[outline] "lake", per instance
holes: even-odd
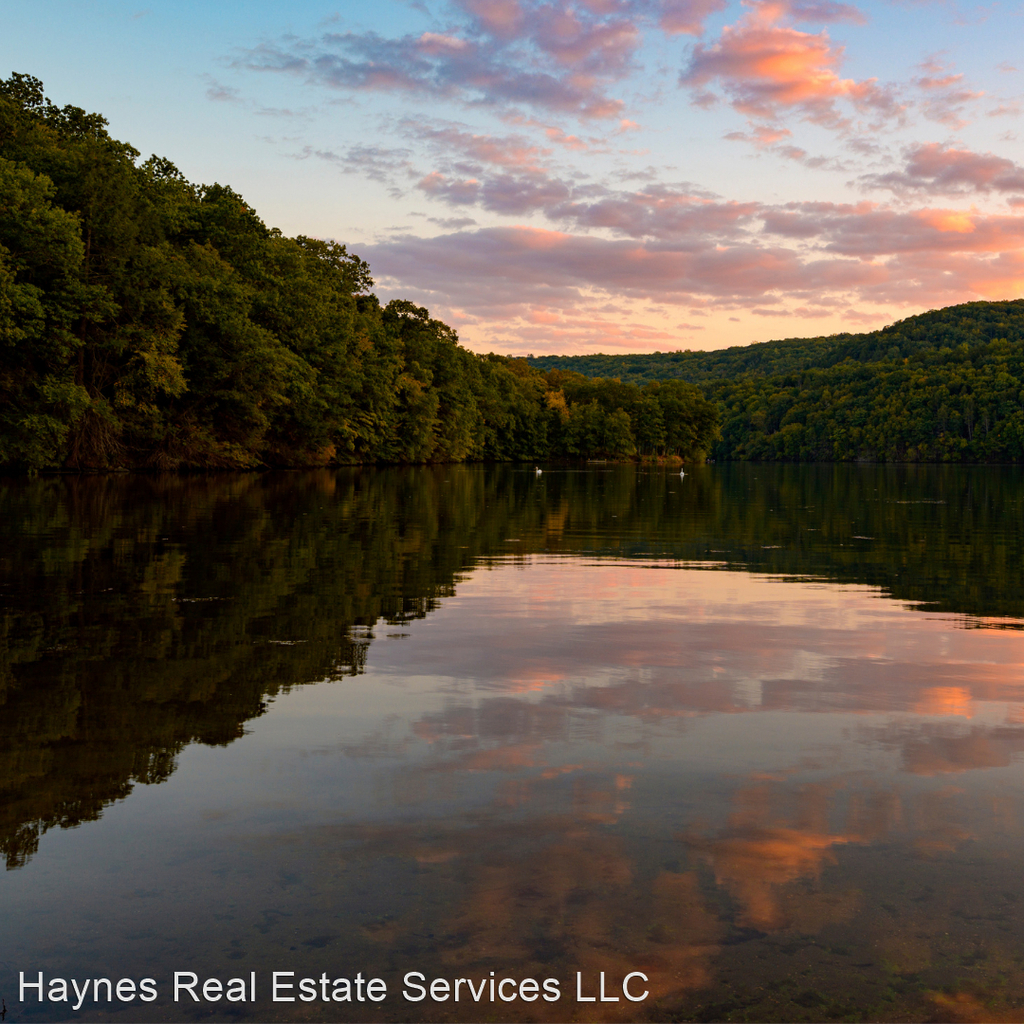
[[[10,1021],[95,1020],[611,1020],[1024,1020],[1024,471],[1010,467],[718,464],[677,472],[657,466],[452,466],[254,474],[69,477],[0,481],[0,847],[8,868],[0,881],[0,989]]]

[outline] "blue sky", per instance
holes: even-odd
[[[371,264],[382,298],[409,297],[454,326],[471,349],[519,353],[704,349],[780,337],[869,329],[925,309],[978,298],[1015,298],[1024,294],[1024,148],[1022,136],[1024,5],[812,0],[469,0],[360,3],[7,2],[0,39],[0,74],[29,73],[41,78],[51,99],[105,113],[115,136],[173,160],[194,182],[225,182],[243,193],[272,227],[342,241]]]

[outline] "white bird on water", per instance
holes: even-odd
[[[535,467],[535,472],[537,476],[541,476],[543,471],[539,468],[539,467]]]
[[[685,473],[684,469],[681,469],[679,474],[681,478],[684,477],[685,477]]]

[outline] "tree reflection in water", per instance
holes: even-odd
[[[0,753],[0,841],[10,869],[26,866],[47,830],[94,820],[138,785],[167,781],[188,745],[228,746],[290,688],[361,675],[376,639],[426,617],[443,624],[436,636],[414,629],[415,663],[390,654],[394,672],[466,681],[427,710],[396,711],[337,750],[349,763],[390,764],[379,800],[384,819],[281,832],[274,842],[308,852],[318,882],[346,871],[345,891],[369,894],[345,952],[383,970],[480,977],[513,964],[519,976],[572,978],[644,970],[652,999],[641,1012],[671,1019],[1013,1018],[1021,989],[1021,920],[1013,896],[1019,839],[1018,798],[994,785],[975,793],[964,781],[971,772],[1011,769],[1024,746],[1022,717],[977,715],[982,707],[1022,708],[1018,627],[1024,619],[1024,480],[1015,468],[698,466],[681,481],[666,471],[610,466],[597,471],[465,466],[248,475],[58,478],[0,483],[0,519],[7,530],[0,559],[0,695],[5,743]],[[694,721],[773,720],[774,715],[844,716],[842,743],[778,769],[666,767],[690,739]],[[446,621],[439,611],[485,569],[533,566],[530,616],[516,616],[497,582],[480,617],[469,606]],[[697,564],[718,589],[658,597],[658,570]],[[304,943],[311,970],[342,945],[327,917]],[[851,585],[849,607],[811,612],[811,582]],[[566,1004],[499,1007],[502,1019],[566,1019]],[[416,896],[389,911],[382,864]],[[853,748],[893,762],[888,776],[843,759]],[[620,1003],[587,1008],[594,1019],[631,1019],[640,1011]],[[273,937],[286,912],[269,903],[257,931]],[[786,585],[803,610],[788,617],[777,596]],[[419,1006],[416,1015],[445,1020],[452,1008]],[[739,578],[749,582],[731,609],[726,591]]]

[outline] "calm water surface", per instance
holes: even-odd
[[[0,989],[11,1020],[1024,1020],[1024,475],[1014,468],[721,466],[675,473],[620,467],[457,467],[201,477],[72,478],[0,483],[0,842],[8,869],[0,879]],[[559,999],[405,999],[409,971],[431,979],[555,979]],[[154,978],[158,1000],[111,1001],[19,1001],[19,971],[33,980]],[[270,1000],[272,971],[314,978],[382,978],[388,994],[380,1001]],[[256,1001],[173,1001],[173,971],[222,980],[257,976]],[[610,1002],[593,1001],[603,971]]]

